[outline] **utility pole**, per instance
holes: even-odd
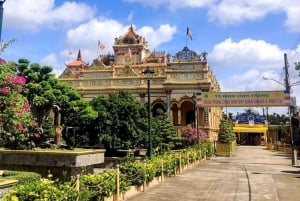
[[[292,116],[291,109],[292,111],[292,106],[290,105],[288,106],[289,122],[290,127],[291,143],[291,151],[292,165],[297,165],[297,152],[294,141],[294,130],[292,126],[292,119],[291,121]],[[284,53],[284,62],[285,80],[285,92],[290,94],[291,88],[289,77],[288,64],[287,55],[288,54]]]
[[[3,14],[3,5],[5,2],[5,0],[1,0],[0,3],[0,42],[2,42],[2,36],[1,38],[2,28]]]

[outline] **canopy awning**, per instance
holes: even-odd
[[[246,133],[266,133],[268,129],[268,127],[244,127],[238,126],[233,128],[234,132],[239,133],[243,132]]]

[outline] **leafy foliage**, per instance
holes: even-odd
[[[18,76],[12,71],[15,67],[14,64],[4,64],[0,66],[0,90],[1,88],[0,96],[0,100],[1,122],[3,125],[3,130],[5,131],[0,134],[4,140],[6,146],[11,148],[18,149],[23,149],[27,147],[29,139],[34,137],[33,131],[34,131],[35,122],[32,117],[30,105],[27,101],[27,99],[23,97],[21,93],[23,90],[26,80],[24,76]]]
[[[134,97],[128,92],[121,91],[117,94],[114,94],[107,97],[101,96],[97,97],[91,101],[91,104],[98,113],[98,117],[94,123],[94,127],[99,135],[100,139],[107,149],[125,149],[138,147],[143,144],[145,144],[145,133],[147,122],[145,118],[146,116],[146,112],[145,107],[136,102]]]
[[[90,133],[86,131],[90,125],[90,121],[93,121],[97,116],[97,112],[94,111],[87,101],[84,101],[78,92],[74,89],[59,81],[52,72],[52,67],[48,66],[42,66],[36,63],[30,64],[27,59],[20,59],[16,69],[17,73],[27,78],[25,89],[23,93],[27,98],[31,106],[31,110],[41,129],[46,128],[44,135],[45,134],[53,136],[54,129],[48,124],[53,124],[53,119],[51,119],[51,112],[55,105],[59,106],[62,118],[62,122],[54,122],[54,124],[58,125],[58,123],[63,124],[67,127],[78,127],[77,133],[81,133],[77,138],[77,142],[84,144],[90,144]],[[69,136],[67,132],[64,136],[68,142],[72,141],[73,134]]]
[[[2,201],[8,201],[17,200],[21,201],[34,200],[48,200],[71,201],[77,200],[80,201],[101,201],[105,200],[116,192],[116,176],[117,172],[115,168],[111,170],[107,170],[101,173],[95,174],[81,175],[80,180],[79,193],[75,187],[75,178],[72,178],[70,182],[53,181],[49,179],[43,179],[20,184],[18,184],[3,195]],[[209,157],[212,153],[212,147],[211,143],[204,143],[189,147],[178,152],[167,152],[163,155],[155,156],[150,160],[141,161],[137,161],[132,157],[126,157],[120,166],[120,192],[124,192],[129,189],[130,185],[139,185],[153,180],[155,176],[159,176],[163,173],[166,175],[172,175],[177,171],[179,167],[196,161],[202,159],[206,156]]]
[[[289,121],[289,118],[285,115],[281,114],[283,115],[276,114],[278,113],[273,113],[273,114],[268,116],[268,123],[271,125],[278,125],[287,124],[285,123]]]
[[[146,107],[137,102],[134,96],[128,92],[122,91],[117,94],[114,94],[107,97],[101,96],[94,98],[91,102],[91,104],[98,113],[98,118],[96,119],[91,127],[94,128],[94,133],[98,133],[100,141],[104,144],[108,154],[109,150],[126,149],[146,148],[149,143],[149,138],[147,130],[148,117]],[[152,124],[151,128],[152,136],[152,143],[153,149],[157,152],[163,152],[174,148],[180,146],[180,139],[177,137],[175,129],[169,117],[161,111],[158,111],[158,116],[152,119]]]
[[[1,200],[4,201],[9,201],[18,200],[22,201],[29,200],[51,200],[70,201],[74,201],[78,197],[78,193],[75,188],[71,188],[71,186],[69,182],[65,183],[61,183],[57,181],[52,181],[47,179],[43,179],[41,180],[31,181],[26,183],[14,186],[13,189],[8,192],[4,194]]]
[[[81,184],[80,191],[80,200],[97,200],[101,201],[108,197],[112,196],[115,191],[116,187],[115,177],[116,171],[114,170],[107,170],[100,174],[95,174],[83,175],[80,179]]]
[[[168,115],[161,110],[157,110],[157,116],[153,118],[152,131],[152,136],[153,140],[152,141],[152,145],[155,151],[159,153],[163,153],[164,152],[169,151],[175,148],[181,147],[181,141],[179,137],[177,136],[175,127],[174,127],[172,122]],[[149,139],[147,137],[147,144]]]
[[[235,134],[233,130],[233,123],[230,121],[223,119],[222,118],[219,125],[218,142],[223,143],[229,143],[235,140]]]
[[[33,181],[40,180],[41,178],[40,174],[33,172],[14,171],[9,170],[4,170],[2,174],[2,178],[6,179],[17,180],[18,180],[18,184],[20,184]]]

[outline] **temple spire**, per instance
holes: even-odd
[[[77,61],[81,60],[81,50],[79,48],[77,59]]]

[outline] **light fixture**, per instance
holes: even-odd
[[[152,157],[152,143],[151,126],[151,94],[150,81],[153,77],[154,73],[153,69],[152,71],[148,65],[147,67],[143,72],[144,75],[147,80],[147,86],[148,104],[148,130],[149,146],[148,155],[151,160]]]

